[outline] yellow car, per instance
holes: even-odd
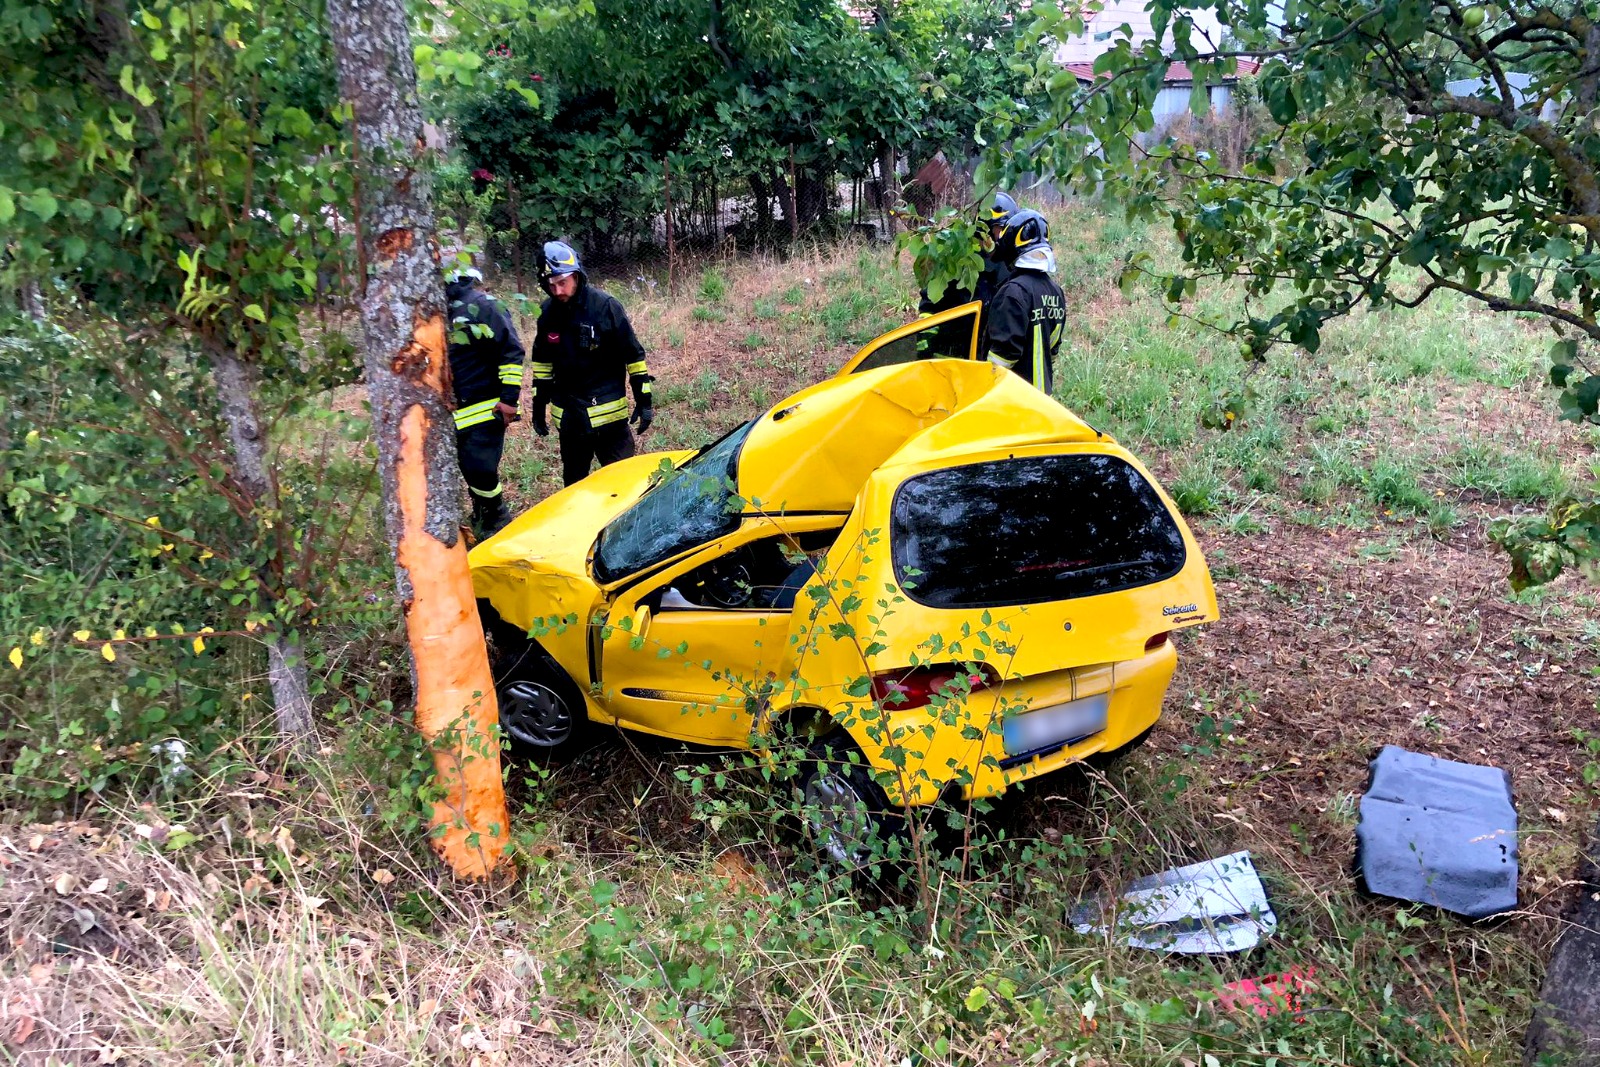
[[[885,359],[881,346],[869,346],[838,377],[804,390],[698,452],[655,453],[612,464],[539,503],[470,553],[474,589],[494,647],[502,730],[520,746],[559,750],[593,722],[711,746],[760,749],[797,730],[851,763],[819,758],[807,773],[804,794],[814,805],[924,805],[950,793],[982,798],[1090,755],[1132,747],[1154,727],[1177,660],[1169,633],[1216,619],[1215,591],[1202,554],[1171,500],[1133,455],[1010,372],[970,359]]]

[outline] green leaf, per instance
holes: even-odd
[[[259,304],[253,303],[246,306],[243,310],[245,316],[260,322],[266,323],[266,316],[262,308]]]
[[[38,188],[35,192],[22,198],[22,206],[41,220],[47,222],[56,216],[59,205],[55,197],[49,191]]]
[[[1510,278],[1510,293],[1511,299],[1514,303],[1521,304],[1528,302],[1534,294],[1536,287],[1536,281],[1532,275],[1525,271],[1515,271]]]
[[[1587,376],[1568,388],[1560,397],[1561,417],[1564,421],[1578,423],[1595,419],[1600,413],[1600,374]]]
[[[0,223],[10,222],[16,214],[16,202],[11,190],[4,188],[0,188]]]

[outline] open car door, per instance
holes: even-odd
[[[837,373],[840,377],[859,372],[935,358],[976,359],[978,355],[979,331],[982,308],[981,302],[971,302],[912,322],[881,335],[859,350]]]

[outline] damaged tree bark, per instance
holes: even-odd
[[[381,475],[386,527],[395,558],[397,585],[412,654],[417,728],[431,746],[441,797],[432,810],[433,845],[459,877],[484,878],[494,869],[508,843],[508,818],[500,774],[496,700],[462,540],[442,285],[436,249],[428,173],[420,158],[424,145],[409,27],[403,0],[330,0],[327,7],[343,99],[351,105],[360,160],[360,244],[365,271],[360,310],[365,338],[365,366]]]

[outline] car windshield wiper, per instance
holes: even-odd
[[[1054,577],[1058,580],[1073,577],[1091,576],[1112,573],[1152,563],[1158,562],[1155,558],[1146,556],[1138,559],[1100,565],[1092,567],[1070,570],[1059,573]]]

